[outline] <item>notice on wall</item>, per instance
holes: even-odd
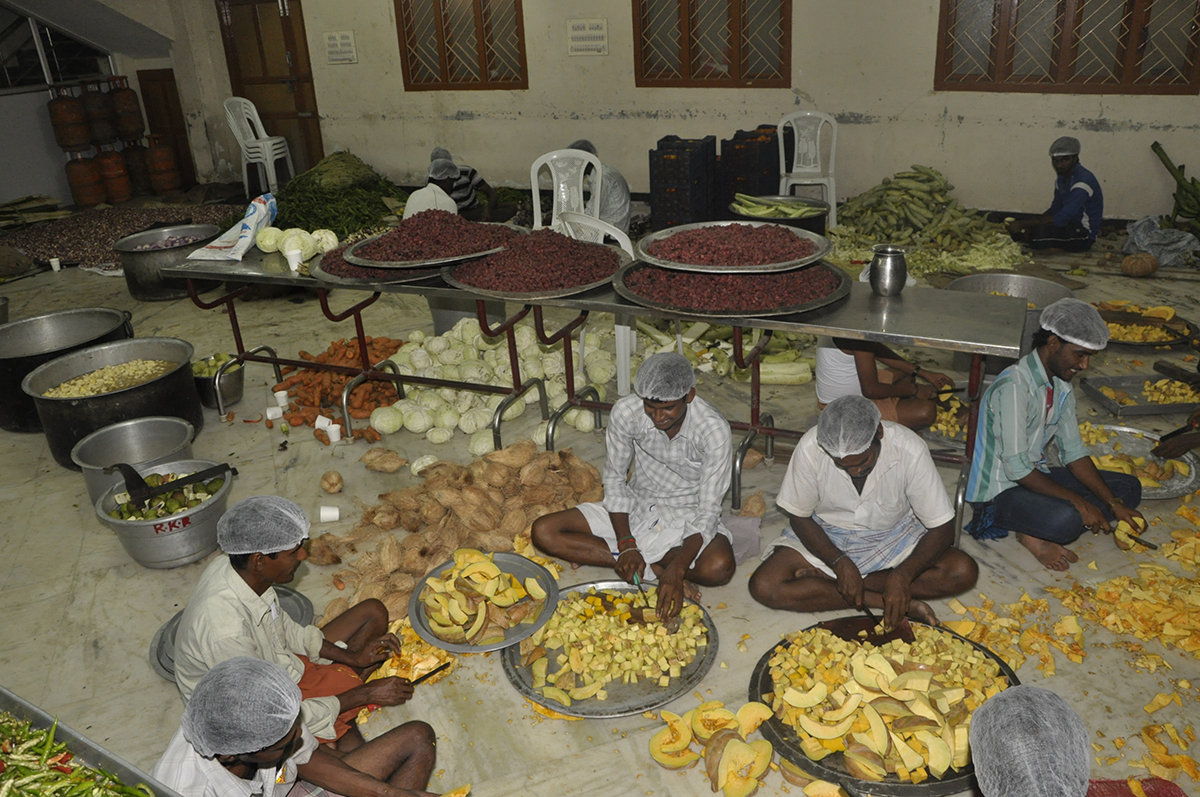
[[[608,56],[607,18],[594,18],[592,19],[572,19],[567,21],[568,43],[568,56]]]
[[[327,64],[354,64],[358,62],[354,35],[353,31],[324,32],[325,45],[326,44]]]

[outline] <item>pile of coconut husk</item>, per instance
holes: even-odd
[[[544,515],[604,498],[599,470],[567,450],[539,453],[533,440],[523,440],[464,465],[440,461],[419,472],[424,483],[378,496],[384,503],[366,508],[361,520],[345,537],[325,533],[313,539],[309,560],[318,566],[345,562],[349,567],[333,574],[333,586],[353,596],[335,598],[326,612],[330,617],[370,597],[384,601],[393,620],[406,615],[411,592],[420,578],[452,557],[454,550],[465,547],[490,552],[517,552],[546,565],[559,565],[531,554],[530,534],[533,522]]]

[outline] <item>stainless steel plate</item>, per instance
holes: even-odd
[[[841,784],[851,794],[874,795],[888,797],[946,797],[970,792],[975,783],[974,766],[970,765],[958,771],[948,770],[945,778],[938,780],[932,778],[919,784],[904,783],[894,775],[888,775],[884,781],[866,781],[851,777],[843,766],[841,753],[834,753],[818,762],[811,761],[800,748],[801,740],[796,730],[773,715],[758,728],[763,736],[770,741],[778,754],[808,772],[822,779]],[[785,639],[767,650],[756,665],[749,683],[749,700],[763,702],[763,694],[771,694],[774,690],[769,661],[778,650],[786,648],[789,644]],[[997,664],[1012,686],[1020,684],[1015,672],[998,656],[989,649],[942,627],[938,630],[966,641]],[[816,623],[802,630],[815,628]],[[914,627],[923,624],[912,622]]]
[[[347,248],[343,256],[348,263],[365,267],[395,269],[427,269],[476,258],[502,251],[505,247],[499,246],[485,251],[425,260],[403,261],[376,261],[357,256],[355,252],[361,247],[376,240],[392,231],[388,231],[358,242]],[[524,234],[529,234],[529,230],[519,226],[505,223],[496,225]],[[494,224],[490,222],[475,222],[479,223]]]
[[[1143,387],[1146,381],[1155,382],[1164,378],[1162,374],[1155,373],[1142,376],[1102,377],[1084,377],[1080,384],[1084,392],[1110,413],[1119,417],[1145,415],[1188,414],[1200,408],[1200,403],[1159,404],[1145,401]],[[1123,405],[1100,392],[1101,387],[1109,387],[1127,392],[1130,398],[1138,402],[1134,405]]]
[[[1116,425],[1101,425],[1097,426],[1113,434],[1108,442],[1089,446],[1089,453],[1098,457],[1102,455],[1116,453],[1127,454],[1133,457],[1150,456],[1151,449],[1157,445],[1160,435],[1132,427]],[[1190,451],[1175,459],[1183,460],[1191,467],[1188,477],[1177,475],[1157,488],[1143,488],[1142,495],[1143,500],[1163,500],[1177,498],[1200,489],[1200,460],[1195,451]],[[1062,463],[1056,446],[1048,451],[1047,462],[1059,467]],[[1119,452],[1113,450],[1113,445],[1119,442],[1121,446]]]
[[[182,609],[156,631],[150,646],[149,659],[154,670],[166,680],[175,682],[174,657],[175,636],[183,613]],[[276,585],[274,588],[281,607],[294,621],[303,626],[309,625],[313,622],[314,612],[312,603],[306,596],[286,586]]]
[[[424,611],[420,595],[430,577],[440,577],[441,572],[453,566],[453,559],[445,562],[432,570],[415,585],[409,603],[409,616],[413,629],[423,640],[436,647],[455,653],[483,653],[507,648],[532,635],[549,620],[557,604],[560,589],[552,574],[544,567],[522,556],[512,553],[493,553],[493,560],[502,572],[516,576],[522,583],[529,577],[535,578],[546,593],[546,599],[535,621],[506,629],[504,641],[487,645],[476,645],[446,642],[433,634]]]
[[[442,268],[442,280],[453,286],[477,295],[516,301],[541,299],[560,298],[586,292],[611,283],[613,275],[591,283],[552,290],[536,292],[509,292],[480,288],[458,280],[454,273],[460,268],[464,267],[465,263],[458,263]],[[621,268],[632,263],[633,259],[627,252],[616,246],[604,245],[615,252],[619,258],[614,274]]]
[[[380,278],[349,278],[337,276],[324,271],[321,267],[323,255],[318,255],[308,263],[308,268],[310,276],[323,282],[345,286],[364,286],[398,284],[416,282],[440,276],[440,270],[436,269],[402,271],[394,270],[394,275]],[[359,266],[365,268],[375,268],[371,266]]]
[[[657,681],[645,679],[636,684],[610,683],[607,689],[608,698],[602,702],[592,699],[576,702],[569,707],[545,698],[532,688],[532,674],[530,667],[520,667],[520,651],[515,647],[506,648],[501,658],[504,674],[521,695],[538,705],[567,716],[586,718],[612,718],[634,715],[660,707],[691,691],[701,682],[716,660],[719,644],[717,629],[708,612],[701,606],[703,621],[709,640],[702,654],[697,656],[667,688],[657,687]],[[636,592],[637,588],[622,580],[605,580],[580,584],[563,589],[563,594],[586,592],[592,588],[617,592]]]
[[[739,221],[702,222],[682,225],[661,230],[644,237],[636,243],[635,252],[639,260],[664,268],[676,270],[719,273],[766,273],[792,270],[817,262],[828,255],[832,247],[831,242],[825,237],[804,229],[763,221]],[[814,253],[806,257],[775,263],[751,266],[725,266],[681,263],[658,258],[648,253],[649,246],[681,232],[697,229],[719,228],[731,225],[746,225],[754,227],[776,226],[816,245]]]
[[[1163,341],[1143,342],[1122,341],[1114,338],[1109,341],[1110,345],[1142,350],[1173,346],[1185,343],[1197,334],[1196,325],[1176,315],[1170,322],[1164,322],[1159,319],[1147,318],[1138,313],[1100,310],[1100,315],[1105,321],[1123,324],[1136,324],[1152,326],[1161,326],[1176,334],[1175,338]]]
[[[754,318],[790,315],[809,312],[836,302],[849,295],[851,288],[851,280],[843,270],[829,263],[822,263],[817,266],[827,268],[838,277],[839,283],[832,293],[822,298],[804,304],[767,309],[702,310],[661,302],[641,296],[626,285],[625,281],[628,276],[642,269],[658,267],[650,264],[635,261],[619,270],[612,280],[615,291],[622,297],[635,304],[679,314],[717,318]],[[747,278],[754,275],[746,273]]]

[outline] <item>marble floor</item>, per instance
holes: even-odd
[[[157,676],[147,661],[152,634],[185,603],[207,560],[173,570],[148,570],[133,562],[87,504],[82,477],[55,464],[41,435],[0,434],[0,682],[144,770],[153,766],[176,727],[183,706],[174,685]],[[367,734],[417,716],[432,723],[438,735],[439,760],[429,789],[438,793],[470,781],[479,797],[510,795],[710,795],[700,771],[668,772],[650,762],[646,742],[660,724],[640,716],[604,721],[567,722],[541,719],[509,686],[496,655],[468,656],[455,676],[433,687],[420,688],[409,705],[383,710]],[[196,457],[234,464],[239,471],[230,500],[267,492],[290,497],[315,516],[319,503],[339,505],[342,521],[314,526],[315,531],[345,532],[377,494],[415,481],[405,470],[393,475],[368,472],[357,461],[365,445],[320,446],[309,434],[293,433],[286,451],[279,451],[281,431],[239,421],[267,407],[272,380],[268,367],[250,366],[236,421],[226,425],[210,409],[194,446]],[[1072,665],[1059,655],[1057,676],[1046,678],[1031,659],[1019,672],[1021,680],[1059,692],[1076,707],[1095,736],[1131,738],[1117,763],[1092,767],[1095,778],[1146,774],[1126,763],[1145,752],[1136,735],[1148,719],[1142,708],[1156,692],[1173,690],[1173,679],[1189,678],[1200,688],[1200,662],[1177,651],[1146,642],[1173,669],[1152,674],[1133,670],[1111,632],[1087,626],[1084,664]],[[129,309],[137,336],[177,336],[192,342],[199,356],[232,347],[229,327],[221,311],[201,311],[186,300],[143,304],[130,298],[123,281],[66,269],[0,286],[14,319],[83,305]],[[696,692],[737,707],[746,700],[750,670],[781,635],[821,618],[773,612],[752,602],[745,586],[756,562],[742,564],[730,585],[706,591],[703,599],[722,634],[718,661]],[[1044,570],[1011,539],[985,544],[967,538],[961,547],[981,562],[979,586],[962,600],[979,606],[982,594],[1000,603],[1044,596],[1043,589],[1134,573],[1137,558],[1118,551],[1107,537],[1077,545],[1082,562],[1065,575]],[[350,330],[324,320],[314,296],[302,295],[238,304],[246,344],[273,343],[283,352],[318,351]],[[1116,297],[1174,305],[1184,317],[1196,317],[1195,283],[1095,275],[1076,295],[1089,301]],[[422,300],[387,295],[363,314],[368,333],[400,337],[431,326]],[[816,418],[813,392],[807,388],[766,388],[765,405],[783,425],[806,426]],[[784,522],[772,505],[786,466],[785,451],[747,474],[747,489],[766,493],[765,540],[775,537]],[[309,595],[319,615],[333,595],[329,568],[304,565],[292,586]],[[743,388],[706,378],[699,390],[732,416],[745,416]],[[559,442],[599,466],[604,454],[602,437],[563,428]],[[1153,719],[1183,727],[1200,716],[1194,691],[1183,690],[1184,705],[1164,708]],[[1092,360],[1095,373],[1149,372],[1131,365],[1133,355],[1112,349]],[[424,452],[424,440],[403,431],[385,442],[412,460]],[[319,493],[319,475],[333,467],[345,474],[347,489],[335,497]],[[1153,537],[1165,540],[1176,501],[1150,504],[1147,514],[1164,518]],[[537,420],[532,412],[505,427],[509,440],[532,432]],[[1142,427],[1162,431],[1182,424],[1182,415],[1149,418]],[[564,585],[606,576],[598,568],[564,572]],[[466,440],[461,436],[438,454],[467,461]],[[950,370],[950,357],[942,352],[921,351],[922,362]],[[760,794],[786,793],[778,775],[772,774]],[[681,713],[696,704],[690,694],[669,707]],[[351,305],[352,295],[334,292],[334,306]],[[943,468],[944,481],[952,489],[958,472]],[[942,601],[935,606],[942,618],[955,618]],[[1182,358],[1182,353],[1154,352],[1153,357]],[[1198,784],[1183,782],[1184,791],[1200,793]],[[1052,615],[1064,609],[1051,597]]]

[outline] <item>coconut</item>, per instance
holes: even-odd
[[[464,503],[462,488],[455,489],[448,486],[437,485],[428,488],[430,495],[437,501],[444,506],[450,509],[454,509]]]
[[[422,514],[417,511],[405,511],[400,513],[400,524],[406,531],[413,532],[419,531],[425,524]]]
[[[597,485],[586,492],[579,495],[579,503],[597,503],[603,501],[604,495],[603,485]]]
[[[382,599],[386,593],[386,583],[382,580],[372,580],[363,582],[359,585],[354,597],[354,603],[358,604],[370,599]]]
[[[541,463],[535,461],[529,463],[520,469],[519,474],[519,478],[520,484],[526,487],[533,487],[541,484],[545,479],[546,473],[545,469]]]
[[[394,473],[409,463],[395,451],[383,448],[374,448],[367,451],[360,459],[367,469],[387,473]]]
[[[404,592],[395,592],[387,594],[382,600],[388,612],[389,619],[393,621],[399,620],[408,616],[408,611],[411,595],[411,590]]]
[[[389,594],[399,592],[411,593],[415,586],[417,580],[413,575],[400,571],[392,573],[389,577],[387,583],[387,589]]]
[[[490,453],[484,456],[489,462],[498,463],[511,468],[519,469],[532,460],[537,455],[537,445],[533,440],[524,439],[505,448]]]
[[[308,551],[308,560],[313,565],[328,565],[340,563],[342,560],[336,549],[333,540],[340,540],[340,538],[327,532],[312,539]]]
[[[535,520],[550,513],[549,508],[543,504],[533,504],[525,507],[524,512],[528,522],[532,523]]]
[[[346,611],[349,607],[349,600],[344,597],[337,597],[328,604],[322,617],[317,623],[318,627],[322,627],[338,617]]]
[[[402,554],[399,543],[393,535],[387,535],[380,542],[377,547],[376,552],[383,570],[389,574],[399,569],[401,562],[401,556]]]
[[[571,487],[577,495],[586,492],[592,488],[597,482],[590,472],[583,468],[571,468],[568,473],[568,479]]]
[[[485,467],[483,475],[483,481],[489,486],[496,488],[501,488],[513,477],[515,470],[501,463],[485,460]]]
[[[402,512],[389,504],[384,504],[375,508],[374,514],[372,518],[372,524],[382,530],[389,531],[398,527],[402,524]]]
[[[503,505],[507,498],[504,492],[497,488],[493,487],[486,487],[485,491],[497,507],[498,508]]]
[[[497,531],[511,537],[519,533],[525,528],[528,522],[525,512],[521,509],[517,508],[505,513],[501,522]]]
[[[401,510],[415,510],[420,508],[424,492],[424,486],[415,486],[379,495],[379,498]]]
[[[526,490],[523,495],[523,500],[526,505],[548,504],[554,500],[556,492],[555,488],[551,486],[543,484],[531,488]]]
[[[447,508],[432,497],[426,497],[422,503],[420,509],[420,513],[423,520],[426,524],[438,523],[447,512]]]
[[[744,517],[763,517],[767,508],[763,492],[760,490],[749,496],[742,502],[742,506],[737,515]]]

